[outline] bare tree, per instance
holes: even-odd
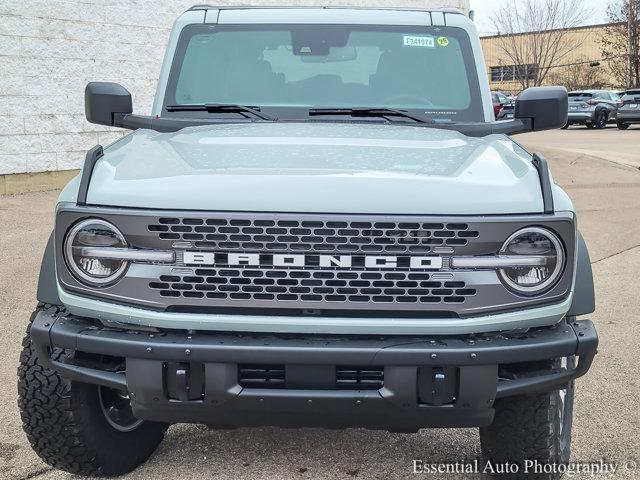
[[[495,11],[493,17],[494,29],[499,32],[498,46],[514,67],[514,80],[519,81],[523,89],[533,86],[539,86],[543,84],[551,69],[562,63],[579,45],[580,39],[570,35],[568,30],[580,25],[591,16],[591,11],[584,6],[583,0],[509,0],[506,4]]]
[[[608,60],[610,71],[620,85],[625,85],[629,88],[640,87],[640,0],[617,0],[609,4],[607,11],[608,17],[611,23],[607,28],[602,43],[603,47],[602,52],[603,57]]]

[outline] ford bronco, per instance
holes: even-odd
[[[19,366],[19,404],[25,431],[34,450],[50,465],[73,473],[109,476],[131,471],[152,455],[171,423],[202,423],[215,428],[270,425],[288,427],[369,428],[405,432],[431,427],[478,427],[485,461],[523,465],[529,460],[562,466],[569,458],[575,379],[586,373],[596,353],[597,336],[592,322],[575,318],[594,311],[593,281],[588,253],[569,197],[554,182],[543,156],[527,152],[509,135],[562,127],[567,121],[567,91],[559,87],[532,88],[519,95],[512,120],[495,121],[479,36],[473,23],[460,12],[322,8],[220,8],[199,5],[180,16],[171,33],[151,116],[133,114],[130,92],[116,83],[90,82],[84,94],[89,122],[134,130],[115,143],[90,149],[81,172],[59,195],[54,229],[45,251],[38,286],[38,305],[30,321]]]

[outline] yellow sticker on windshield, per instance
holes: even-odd
[[[444,47],[448,46],[449,42],[448,38],[443,36],[439,37],[438,36],[437,42],[439,46]]]

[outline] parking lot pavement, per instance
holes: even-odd
[[[627,139],[640,132],[583,131],[563,131],[520,136],[519,141],[545,154],[549,160],[555,180],[565,187],[577,206],[580,227],[590,248],[598,297],[597,313],[592,316],[602,337],[599,354],[590,373],[578,381],[573,434],[573,460],[583,462],[605,460],[619,463],[640,459],[640,435],[638,355],[640,348],[640,298],[639,294],[640,247],[640,170],[611,162],[611,158],[589,157],[580,152],[582,143],[596,133],[606,144],[617,145],[608,154],[633,156],[638,144]],[[159,450],[146,465],[126,477],[130,479],[192,479],[323,478],[333,479],[374,478],[397,479],[411,477],[412,459],[423,459],[429,463],[479,459],[478,435],[475,430],[426,430],[411,435],[359,430],[335,431],[262,428],[217,431],[201,426],[178,425],[171,428]],[[0,197],[0,297],[2,301],[0,321],[4,328],[0,340],[0,456],[0,479],[69,479],[74,477],[52,469],[41,462],[31,450],[21,430],[16,404],[16,367],[22,336],[35,301],[35,290],[41,253],[51,230],[56,192]],[[624,470],[614,477],[624,479],[639,478],[640,470]],[[429,478],[483,478],[476,476],[429,475]]]
[[[542,147],[557,149],[573,153],[594,156],[613,162],[640,168],[640,153],[632,147],[640,144],[640,125],[632,125],[629,130],[623,131],[618,130],[616,126],[611,124],[604,130],[588,129],[584,126],[575,125],[566,130],[557,130],[544,132],[524,134],[517,137],[521,142]]]

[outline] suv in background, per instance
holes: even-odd
[[[640,88],[626,91],[622,99],[622,106],[618,109],[617,124],[618,129],[623,130],[628,129],[631,124],[640,124]]]
[[[602,90],[583,90],[569,93],[568,121],[564,128],[568,128],[570,125],[577,124],[585,125],[588,128],[604,129],[609,121],[615,121],[618,108],[622,103],[618,94],[614,92]]]
[[[599,341],[592,321],[575,318],[595,310],[590,260],[570,198],[553,180],[545,159],[522,148],[507,135],[559,128],[567,121],[567,93],[564,87],[532,87],[517,98],[516,118],[495,122],[479,35],[472,20],[453,10],[314,8],[223,8],[198,5],[179,17],[170,37],[151,115],[133,115],[131,94],[119,84],[92,81],[84,90],[87,121],[134,131],[110,145],[89,150],[81,173],[62,190],[55,211],[55,226],[43,258],[35,307],[20,357],[18,398],[24,428],[35,451],[52,466],[83,475],[119,475],[134,469],[154,452],[170,423],[203,423],[215,428],[270,425],[287,427],[368,428],[410,432],[426,427],[479,428],[484,459],[524,469],[530,458],[553,467],[569,463],[575,379],[588,372]],[[535,477],[556,480],[560,468]]]
[[[514,118],[515,103],[510,97],[505,94],[501,92],[492,92],[492,98],[494,113],[496,120],[510,119]]]

